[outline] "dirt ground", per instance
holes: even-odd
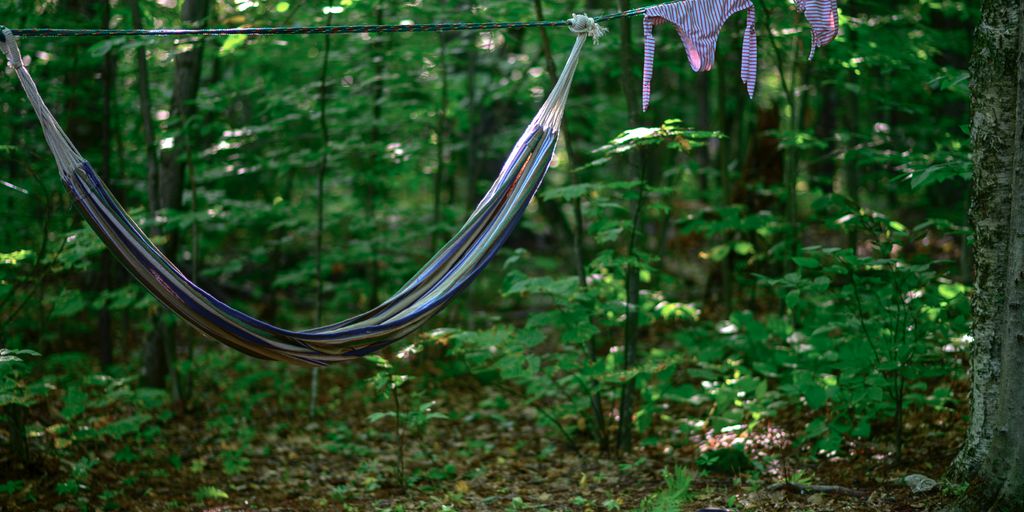
[[[87,510],[192,511],[431,510],[632,510],[647,496],[663,488],[662,468],[693,468],[701,451],[743,443],[760,467],[759,474],[724,475],[699,473],[691,486],[692,501],[679,510],[690,511],[714,507],[737,511],[933,511],[952,498],[948,491],[913,494],[902,478],[916,472],[938,480],[956,452],[962,433],[962,411],[926,411],[912,416],[906,425],[907,438],[901,462],[896,462],[890,442],[864,441],[844,447],[845,452],[826,459],[794,451],[789,437],[808,419],[795,417],[763,422],[748,433],[682,438],[664,425],[649,438],[671,440],[641,446],[628,456],[603,455],[584,437],[576,450],[538,424],[534,407],[513,404],[503,411],[479,409],[488,389],[453,392],[437,409],[473,411],[472,415],[455,415],[464,420],[433,422],[420,431],[405,432],[404,473],[413,482],[403,490],[396,483],[398,453],[391,420],[367,423],[363,400],[346,399],[324,409],[318,419],[279,417],[271,410],[254,410],[245,470],[227,477],[218,456],[225,450],[238,449],[211,432],[208,422],[214,415],[199,409],[177,415],[164,426],[165,443],[151,445],[147,456],[133,462],[118,462],[114,446],[98,454],[102,461],[92,472],[82,501],[66,500],[52,491],[73,461],[45,460],[16,495],[0,496],[0,510]],[[841,486],[840,493],[801,493],[796,488],[771,490],[771,485],[788,481],[809,485]],[[197,495],[201,488],[217,489],[217,496]],[[117,496],[102,498],[101,493],[114,489]],[[345,417],[350,423],[331,421],[333,417]],[[24,503],[29,492],[37,501]]]

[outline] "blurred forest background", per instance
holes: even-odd
[[[744,14],[729,19],[719,40],[715,70],[693,74],[674,29],[660,27],[651,110],[640,113],[641,19],[607,21],[609,35],[585,50],[571,92],[559,152],[537,200],[493,265],[426,329],[378,356],[321,370],[314,392],[311,370],[255,360],[205,339],[164,309],[124,272],[71,206],[30,107],[9,68],[0,84],[0,343],[4,348],[0,389],[0,507],[6,510],[244,510],[267,507],[343,510],[666,510],[713,505],[742,510],[913,510],[963,492],[964,486],[916,495],[902,480],[915,472],[938,479],[955,455],[966,429],[971,234],[966,227],[971,166],[968,133],[968,57],[980,7],[964,0],[844,1],[839,38],[808,62],[810,27],[787,0],[757,0],[759,48],[758,93],[749,101],[738,73]],[[454,232],[478,200],[554,81],[574,38],[562,28],[449,33],[181,38],[24,38],[19,42],[40,90],[71,137],[141,224],[189,276],[231,304],[275,324],[300,328],[361,313],[392,293]],[[624,0],[435,0],[9,0],[0,5],[0,20],[12,27],[212,27],[559,19],[578,11],[596,15],[641,6]],[[843,485],[839,493],[786,493],[785,483]]]

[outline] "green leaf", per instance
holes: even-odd
[[[120,419],[96,430],[95,437],[106,437],[118,439],[128,435],[138,433],[143,425],[151,420],[152,416],[148,414],[139,414]]]
[[[224,491],[212,486],[203,486],[196,490],[193,494],[196,499],[200,501],[205,500],[217,500],[229,498],[229,495]]]
[[[246,34],[231,34],[224,41],[218,52],[220,56],[228,55],[244,44],[248,37]]]
[[[524,278],[513,283],[505,290],[505,295],[524,294],[543,294],[562,299],[567,298],[576,292],[579,288],[579,280],[575,277],[564,277],[560,278],[544,277],[538,277],[534,278]]]
[[[944,299],[949,300],[953,299],[967,291],[968,287],[960,283],[943,283],[938,286],[938,292]]]
[[[17,265],[22,261],[30,257],[34,253],[29,250],[18,250],[8,253],[0,253],[0,265]]]
[[[737,254],[743,256],[747,256],[753,254],[755,249],[753,244],[749,242],[745,241],[740,241],[735,243],[733,247],[733,251]]]
[[[569,201],[575,199],[584,197],[592,194],[596,189],[595,185],[584,183],[582,184],[572,184],[559,187],[555,187],[542,191],[540,195],[543,200],[552,200]]]
[[[801,298],[799,290],[790,290],[785,296],[785,303],[788,308],[793,309],[801,303]]]
[[[818,409],[824,406],[827,401],[827,393],[825,389],[815,384],[810,384],[802,389],[805,398],[806,398],[808,405],[811,409]]]
[[[85,410],[88,397],[78,386],[68,388],[64,398],[64,405],[60,413],[63,418],[67,420],[71,420],[82,414]]]
[[[817,259],[809,257],[793,257],[792,260],[794,263],[800,267],[810,269],[816,269],[820,267],[820,263]]]
[[[52,304],[53,308],[52,312],[55,317],[62,318],[72,317],[85,309],[89,304],[81,291],[75,288],[65,288],[53,300]]]
[[[709,257],[712,261],[719,262],[723,261],[729,254],[731,249],[730,245],[726,244],[721,244],[711,248],[709,251]]]
[[[851,431],[851,435],[856,437],[863,438],[868,438],[871,434],[871,427],[870,422],[865,419],[861,419],[857,424],[855,428]]]

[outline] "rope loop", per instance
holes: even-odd
[[[16,39],[11,30],[6,27],[0,27],[0,47],[7,58],[10,66],[16,70],[24,67],[21,52],[17,45]]]
[[[583,35],[591,37],[596,45],[600,38],[607,34],[607,30],[599,25],[595,19],[584,14],[574,14],[568,21],[569,27],[572,32],[579,35]]]

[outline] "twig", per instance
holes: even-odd
[[[792,482],[783,482],[770,485],[764,489],[768,492],[773,492],[782,490],[795,492],[801,494],[811,494],[815,493],[832,494],[862,498],[870,495],[867,491],[841,486],[833,485],[815,485],[803,484]]]
[[[325,35],[323,56],[321,68],[319,104],[320,115],[319,124],[323,148],[317,180],[317,218],[315,263],[316,273],[315,325],[322,325],[323,297],[323,277],[322,264],[324,221],[324,182],[328,167],[329,149],[329,130],[326,117],[328,88],[327,83],[327,75],[331,46],[331,40],[330,35]],[[311,375],[308,411],[309,417],[315,417],[317,402],[319,382],[319,368],[313,368]],[[333,13],[328,11],[326,24],[331,25]]]

